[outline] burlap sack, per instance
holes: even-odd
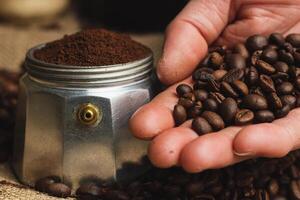
[[[65,34],[72,33],[80,29],[73,16],[66,16],[58,22],[60,27],[59,29],[51,30],[40,29],[40,26],[24,27],[8,25],[0,25],[0,67],[15,71],[19,69],[21,63],[23,62],[26,51],[30,48],[38,44],[60,38]],[[0,200],[44,200],[61,199],[57,198],[51,197],[20,185],[15,178],[8,164],[0,164]],[[154,51],[155,59],[161,54],[161,48],[163,39],[162,34],[132,34],[133,38],[150,47]]]

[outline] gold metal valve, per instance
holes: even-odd
[[[85,125],[91,126],[96,125],[102,120],[102,112],[101,108],[98,107],[90,103],[85,103],[87,104],[82,104],[79,108],[77,114],[77,118],[79,122]]]

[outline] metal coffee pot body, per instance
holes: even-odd
[[[146,154],[147,142],[136,139],[132,136],[128,127],[128,121],[132,114],[141,106],[149,101],[154,94],[155,88],[151,76],[153,59],[152,55],[144,59],[125,64],[105,66],[82,67],[74,66],[63,66],[45,63],[35,59],[33,55],[34,50],[42,46],[29,50],[25,63],[27,72],[20,81],[20,89],[13,159],[13,167],[19,179],[25,184],[33,185],[36,180],[45,176],[54,175],[62,177],[65,182],[76,188],[81,182],[92,180],[126,181],[136,177],[148,168],[143,163],[143,159]]]

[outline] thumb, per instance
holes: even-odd
[[[167,29],[165,43],[162,57],[159,62],[157,69],[158,76],[162,83],[169,85],[184,79],[190,75],[197,65],[207,52],[208,44],[212,43],[220,34],[227,23],[230,10],[230,0],[215,1],[199,0],[191,0],[178,16],[173,20]]]

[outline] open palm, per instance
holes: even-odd
[[[193,80],[189,77],[195,69],[197,65],[206,54],[209,45],[214,42],[229,45],[243,41],[249,36],[255,34],[267,35],[273,32],[279,32],[285,35],[292,32],[300,32],[300,0],[223,0],[217,1],[191,0],[184,10],[180,13],[168,27],[163,55],[159,63],[157,71],[158,76],[165,85],[173,85],[153,99],[150,103],[139,109],[133,116],[130,122],[131,128],[137,138],[152,140],[149,147],[149,157],[154,165],[165,168],[177,165],[182,166],[187,172],[199,172],[206,169],[223,167],[247,159],[258,156],[271,157],[280,157],[285,155],[291,150],[300,148],[300,109],[294,109],[284,118],[278,119],[273,122],[243,127],[229,127],[219,131],[202,136],[198,136],[191,128],[191,121],[187,121],[179,127],[175,127],[172,111],[178,100],[176,96],[176,86],[183,82],[191,85]]]

